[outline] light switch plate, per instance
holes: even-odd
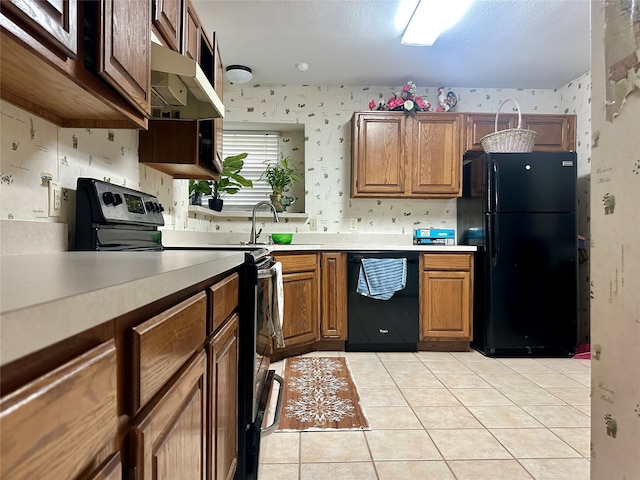
[[[357,231],[358,227],[358,219],[356,218],[350,218],[350,225],[349,230],[352,231]]]
[[[317,230],[317,218],[314,217],[309,219],[309,228],[312,232],[313,231]]]
[[[48,187],[49,199],[49,217],[56,217],[61,215],[62,189],[61,183],[59,182],[49,181]]]

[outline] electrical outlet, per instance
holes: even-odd
[[[356,218],[350,218],[350,228],[349,226],[350,231],[357,231],[358,227],[358,219]]]
[[[61,215],[62,189],[61,183],[59,182],[49,181],[48,185],[49,203],[49,217],[56,217]]]
[[[309,228],[312,232],[313,231],[317,230],[317,218],[314,217],[309,219]]]

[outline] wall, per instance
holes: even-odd
[[[591,171],[591,275],[592,279],[591,320],[592,373],[591,432],[592,452],[591,479],[640,479],[640,300],[640,250],[638,240],[640,236],[640,106],[640,89],[636,90],[629,95],[618,117],[611,122],[607,121],[605,108],[607,69],[605,64],[604,43],[605,16],[603,2],[592,2],[592,92],[591,113],[594,142]],[[615,194],[616,202],[613,213],[604,211],[603,198],[606,193]],[[616,428],[608,431],[605,416],[616,422]],[[635,25],[640,34],[640,17]]]

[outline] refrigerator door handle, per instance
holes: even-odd
[[[499,200],[498,185],[499,185],[498,176],[499,175],[498,166],[496,162],[492,162],[493,170],[493,179],[492,183],[494,199],[493,203],[493,207],[492,211],[496,212],[499,210],[498,207]]]
[[[489,233],[492,263],[493,267],[497,266],[499,259],[499,231],[498,220],[496,215],[490,215]]]

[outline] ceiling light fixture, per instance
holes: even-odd
[[[251,68],[245,66],[239,65],[230,65],[226,67],[226,76],[228,80],[234,83],[240,84],[249,82],[252,78],[252,72]]]
[[[402,38],[401,43],[405,45],[424,46],[432,46],[440,34],[454,25],[460,20],[472,2],[472,0],[421,0],[414,12]]]
[[[309,64],[307,63],[301,62],[303,63],[297,63],[296,66],[300,71],[307,71],[309,68]]]

